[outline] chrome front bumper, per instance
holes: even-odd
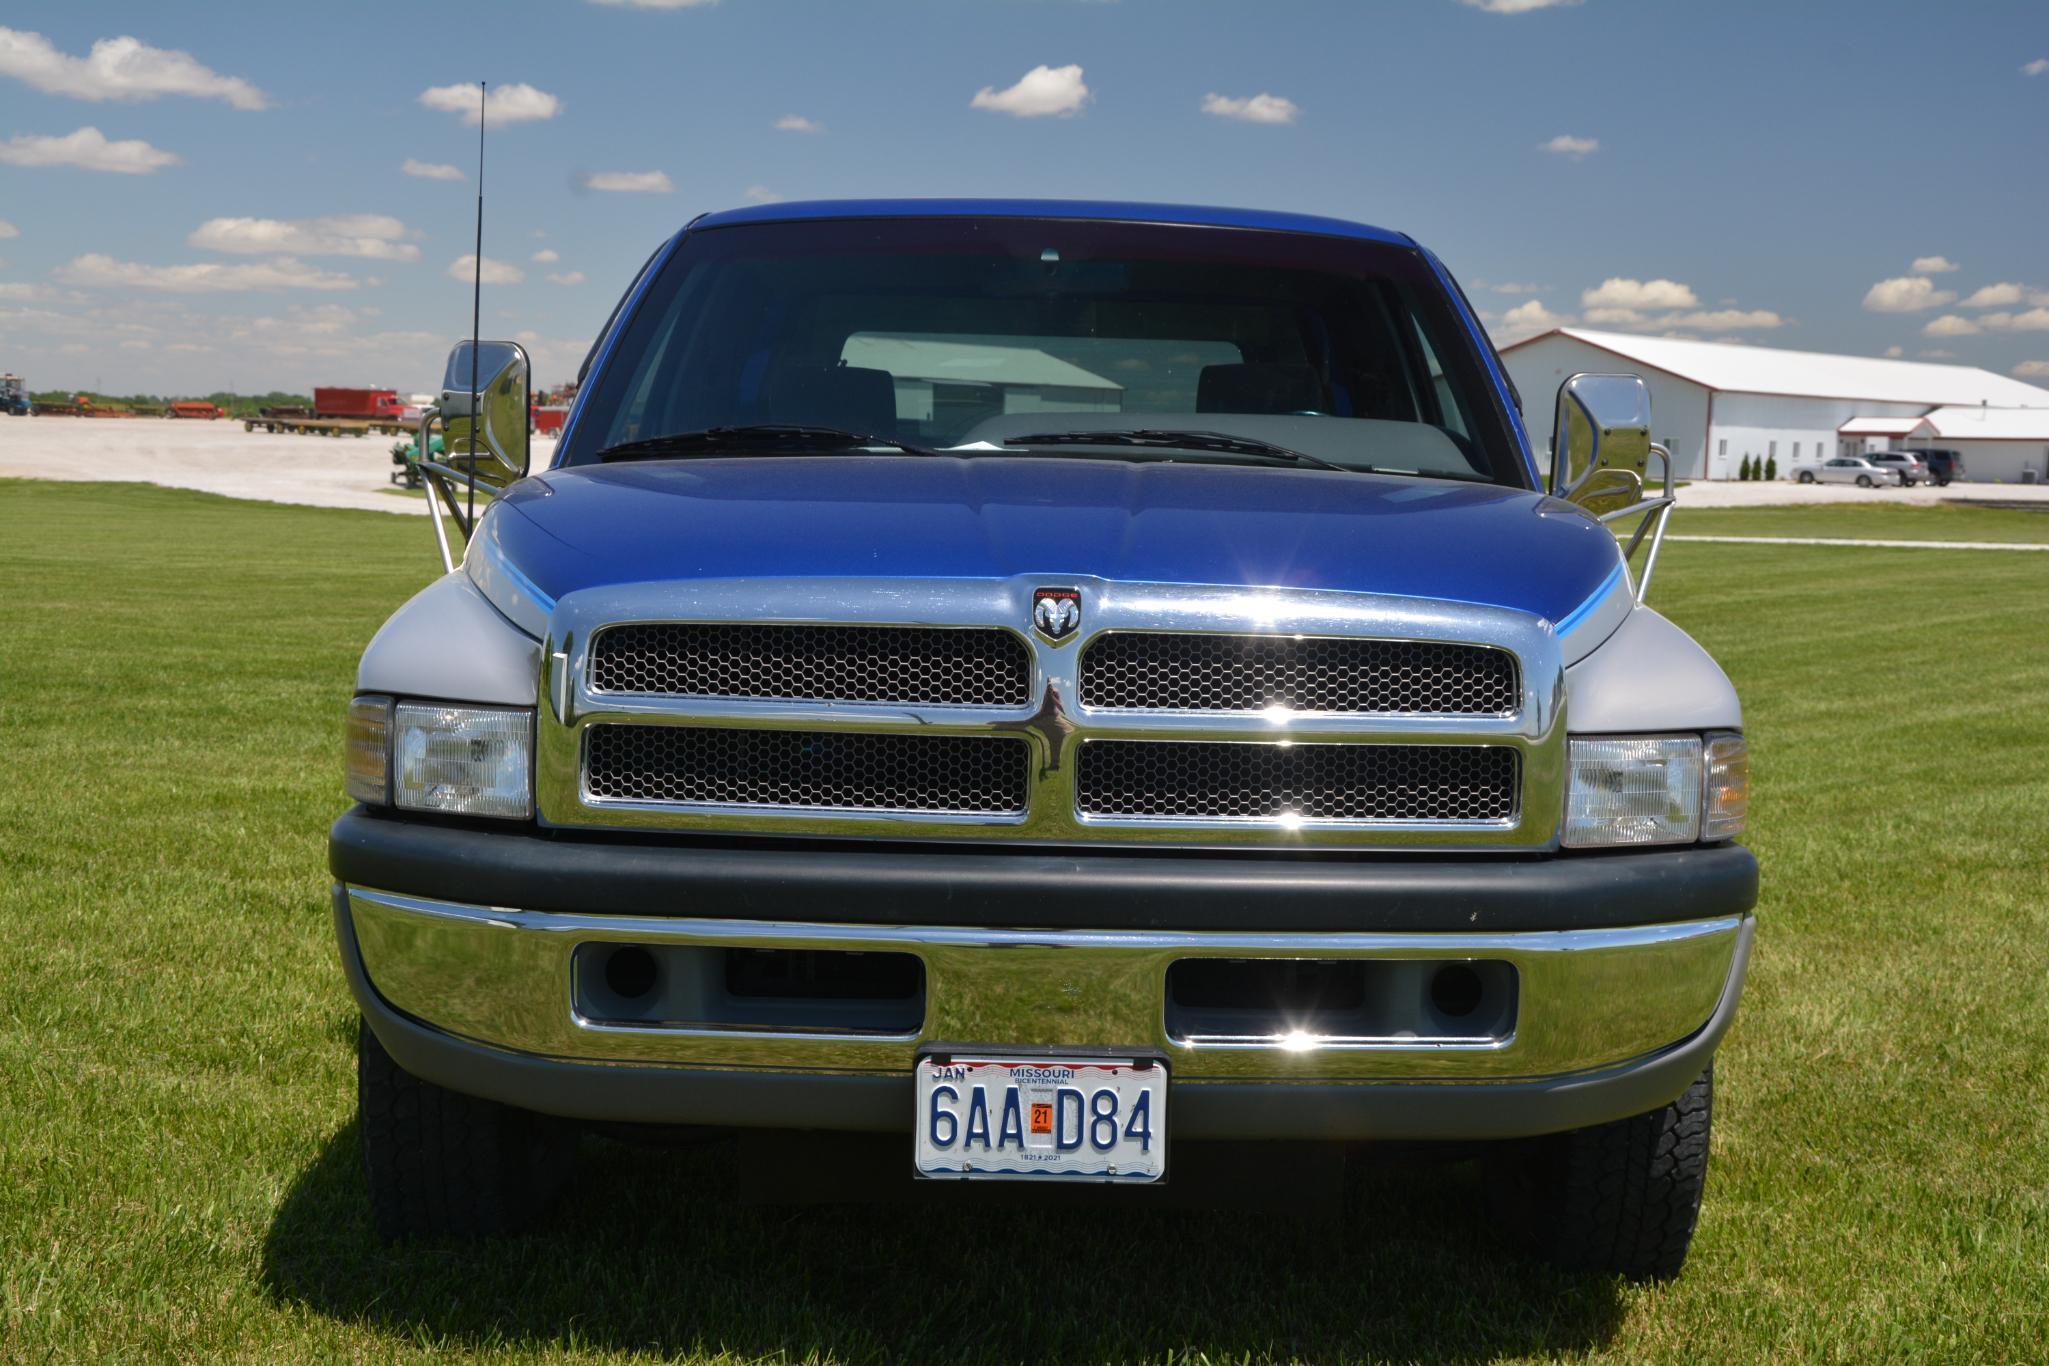
[[[1655,1058],[1726,1024],[1740,986],[1754,921],[1742,913],[1676,923],[1557,931],[1290,933],[1160,930],[1039,930],[801,923],[558,913],[462,904],[345,885],[336,889],[345,958],[359,954],[359,997],[442,1036],[523,1058],[571,1064],[586,1074],[615,1069],[623,1087],[650,1068],[905,1078],[918,1052],[944,1046],[1143,1050],[1165,1058],[1177,1086],[1212,1084],[1486,1083],[1488,1088],[1589,1076]],[[1518,982],[1514,1028],[1496,1040],[1450,1043],[1398,1039],[1193,1042],[1171,1035],[1165,1013],[1166,971],[1177,959],[1489,959],[1511,964]],[[916,955],[925,972],[925,1019],[917,1032],[891,1035],[598,1023],[577,1013],[574,975],[578,946],[593,943],[896,952]]]

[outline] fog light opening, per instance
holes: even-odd
[[[623,946],[614,950],[607,956],[604,967],[606,986],[622,1000],[636,1000],[648,994],[656,984],[658,967],[654,956],[643,947]]]
[[[1462,1018],[1472,1014],[1481,1004],[1485,990],[1481,977],[1468,965],[1455,963],[1443,966],[1432,976],[1429,988],[1431,1003],[1443,1015],[1454,1018]]]

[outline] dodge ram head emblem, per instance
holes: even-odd
[[[1062,640],[1073,634],[1078,627],[1080,619],[1080,602],[1078,590],[1070,588],[1041,588],[1035,591],[1032,612],[1033,624],[1040,633],[1050,640]]]

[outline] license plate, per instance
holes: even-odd
[[[949,1056],[920,1058],[916,1065],[916,1168],[923,1177],[1025,1180],[1042,1176],[1138,1183],[1157,1181],[1164,1173],[1166,1152],[1165,1111],[1167,1077],[1164,1063],[1129,1059],[1057,1059]]]

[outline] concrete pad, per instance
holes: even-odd
[[[120,419],[53,417],[0,417],[0,476],[61,480],[141,482],[262,501],[418,515],[426,513],[425,499],[388,493],[393,436],[333,437],[248,432],[234,420]],[[554,439],[535,437],[533,463],[537,469],[553,457]]]

